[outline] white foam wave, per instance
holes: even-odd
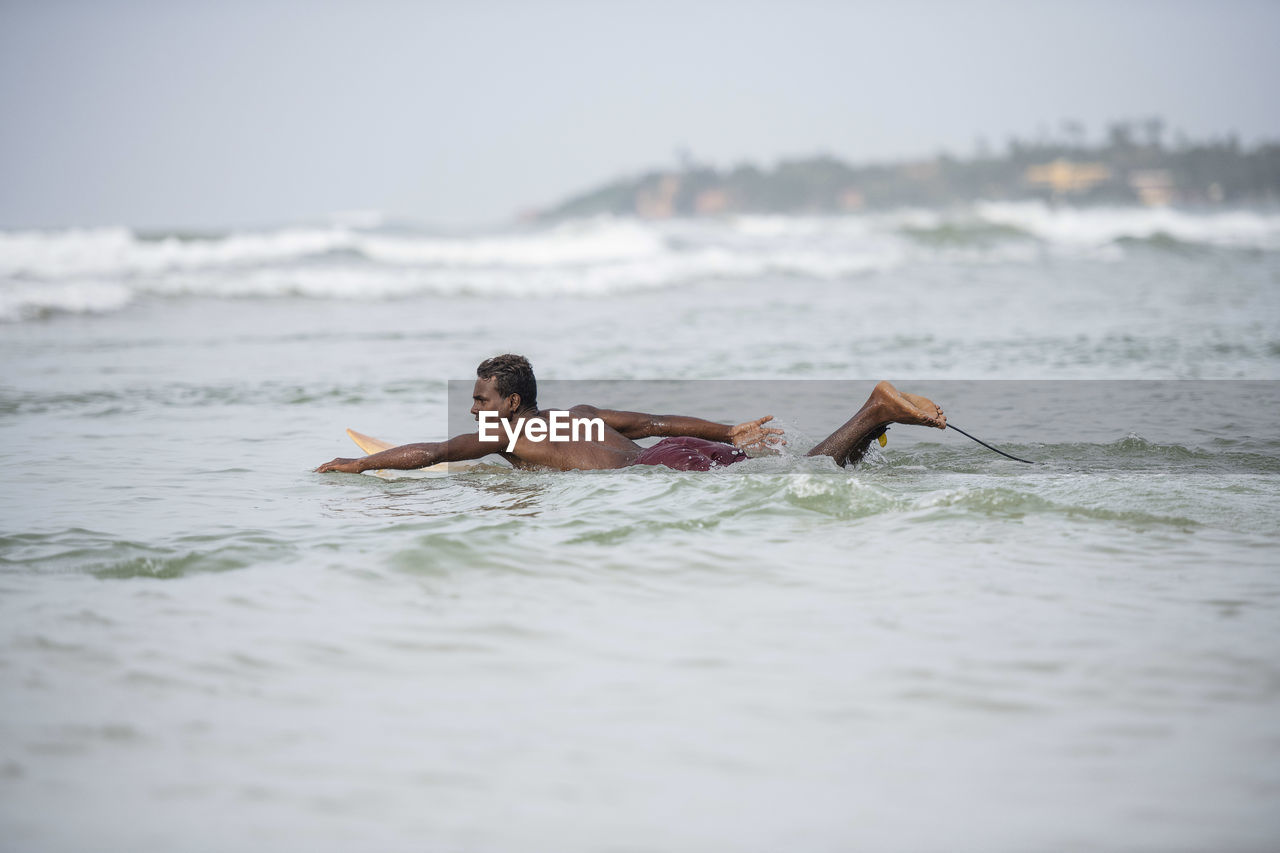
[[[35,318],[52,313],[105,313],[118,310],[133,301],[136,293],[128,287],[112,282],[81,280],[53,283],[26,284],[18,283],[6,283],[0,286],[0,321],[15,321]]]
[[[969,264],[1034,264],[1047,253],[1109,261],[1124,257],[1119,239],[1167,236],[1200,244],[1280,249],[1280,214],[1245,211],[1209,213],[1134,208],[1069,209],[1034,203],[982,203],[964,211],[909,210],[841,217],[748,216],[711,220],[678,220],[658,223],[605,218],[465,236],[363,229],[355,216],[320,227],[299,227],[198,238],[171,236],[149,239],[124,228],[0,232],[0,320],[21,319],[49,312],[95,312],[116,310],[141,294],[222,297],[297,296],[351,299],[394,298],[418,294],[468,294],[531,297],[561,294],[594,296],[718,280],[793,277],[837,282],[918,263]],[[370,216],[360,221],[372,229],[382,220]]]
[[[110,276],[125,277],[212,266],[238,266],[293,259],[349,247],[352,233],[345,229],[284,229],[272,232],[233,234],[222,237],[195,240],[172,237],[156,240],[142,240],[123,227],[59,232],[20,232],[0,233],[0,275],[48,279],[79,276]]]
[[[566,223],[546,230],[503,236],[453,239],[370,235],[360,237],[352,246],[374,260],[387,263],[410,265],[531,267],[559,267],[661,257],[667,252],[667,246],[660,233],[639,223],[620,221],[591,221]]]
[[[1140,239],[1167,236],[1183,242],[1234,248],[1280,249],[1280,213],[1243,210],[1197,212],[1168,208],[1050,206],[1042,202],[977,202],[971,208],[946,210],[912,208],[844,217],[804,217],[760,216],[742,217],[732,223],[733,231],[754,241],[851,241],[882,240],[905,229],[926,230],[948,227],[978,229],[987,226],[1002,226],[1035,237],[1051,248],[1072,251],[1096,249],[1126,238]]]
[[[127,229],[113,228],[44,232],[0,232],[0,276],[50,279],[77,276],[135,276],[207,268],[243,267],[300,260],[335,253],[357,253],[379,263],[406,265],[546,267],[644,259],[662,255],[667,249],[661,234],[638,223],[622,222],[570,223],[553,228],[522,233],[460,237],[363,233],[341,225],[323,228],[287,228],[275,231],[236,233],[210,239],[184,239],[174,236],[152,240],[140,239]]]
[[[997,203],[987,202],[975,205],[975,213],[985,221],[1022,230],[1050,243],[1066,246],[1097,247],[1125,238],[1146,239],[1163,235],[1185,242],[1236,248],[1280,249],[1280,214],[1238,210],[1208,213],[1196,213],[1170,208],[1086,208],[1054,207],[1038,202]]]
[[[694,254],[660,256],[650,259],[600,264],[516,268],[359,266],[304,266],[253,269],[230,275],[220,270],[185,271],[134,283],[140,291],[160,295],[194,295],[220,297],[299,296],[347,299],[395,298],[421,294],[458,295],[464,294],[530,297],[557,295],[602,296],[621,292],[666,288],[700,281],[753,278],[769,275],[835,280],[893,267],[902,261],[897,252],[834,258],[822,254],[797,252],[786,255],[745,256],[719,249],[707,249]]]

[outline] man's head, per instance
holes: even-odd
[[[520,412],[537,409],[537,385],[530,363],[522,355],[504,354],[483,361],[477,368],[477,380],[474,387],[471,414],[478,418],[481,411],[494,411],[503,419]]]

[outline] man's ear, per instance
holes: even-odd
[[[518,393],[514,393],[508,396],[507,401],[510,406],[512,411],[516,412],[520,410],[522,400]]]

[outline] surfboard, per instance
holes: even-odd
[[[477,464],[481,460],[471,460],[458,462],[444,462],[421,469],[405,471],[395,470],[381,470],[370,473],[388,480],[400,476],[439,476],[467,469]],[[366,455],[383,451],[400,445],[360,433],[348,428],[345,432]]]

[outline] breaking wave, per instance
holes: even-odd
[[[747,280],[767,277],[841,281],[921,263],[1033,263],[1049,252],[1105,259],[1133,250],[1202,247],[1280,251],[1280,214],[1240,210],[1208,214],[1169,209],[1063,208],[1034,203],[982,203],[957,211],[914,210],[841,217],[744,216],[730,219],[651,222],[603,218],[472,234],[445,234],[385,225],[378,217],[339,217],[327,224],[217,233],[135,231],[123,227],[0,232],[0,320],[36,319],[52,313],[100,313],[118,310],[144,296],[196,296],[216,298],[299,297],[334,299],[392,299],[422,294],[533,297],[556,295],[601,296],[620,292],[674,287],[712,280]]]

